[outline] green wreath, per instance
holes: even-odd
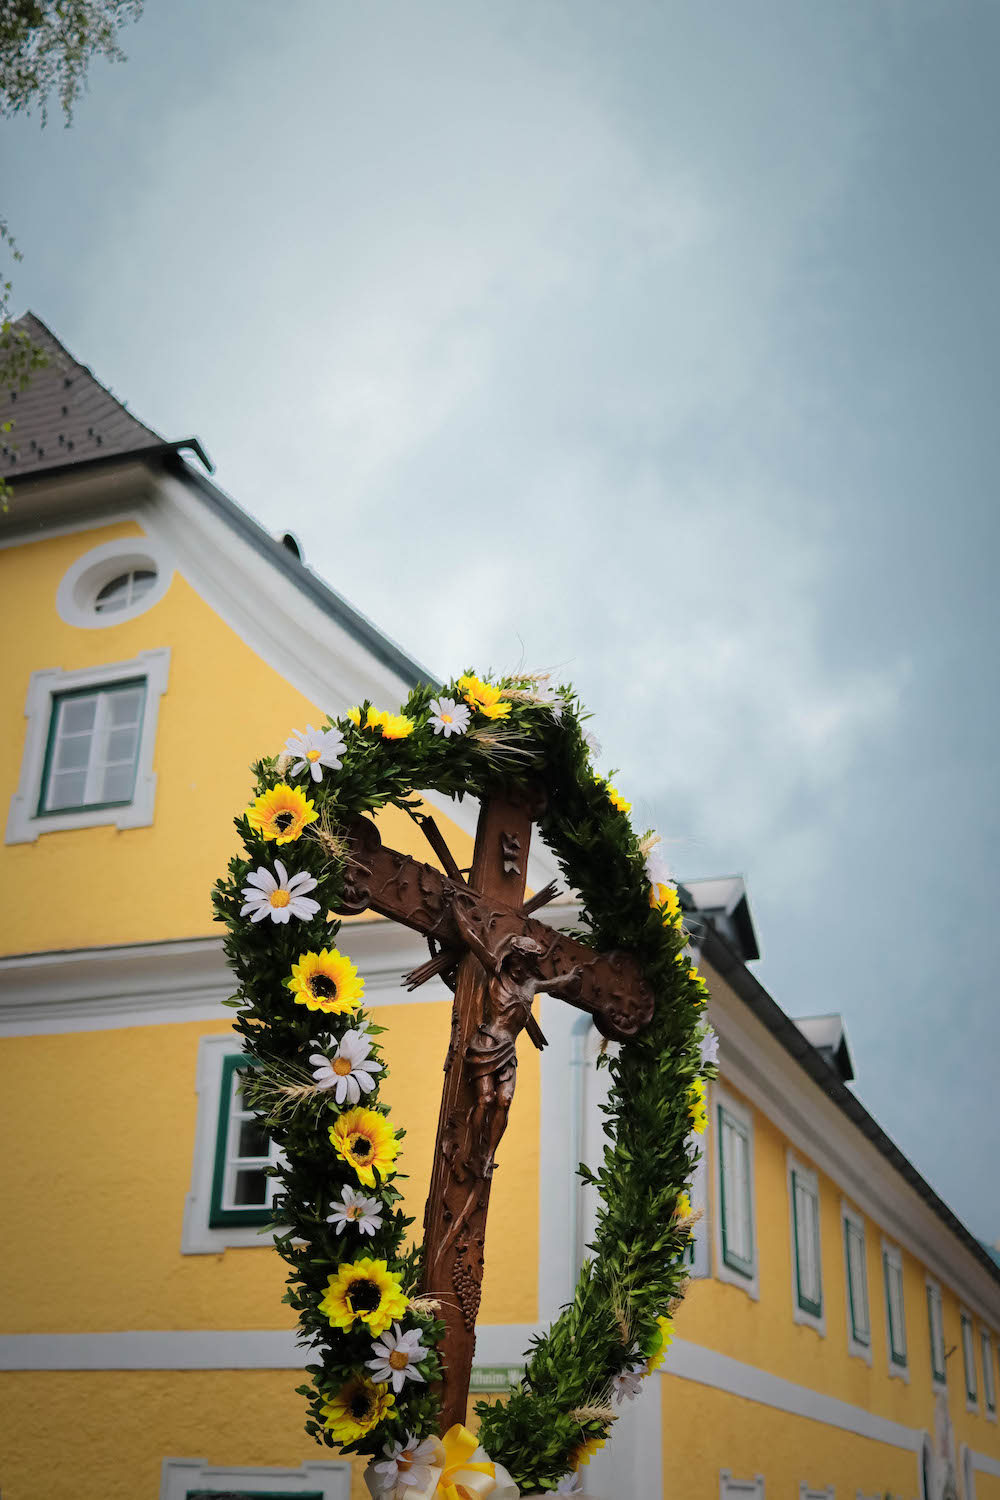
[[[654,1020],[638,1037],[598,1059],[610,1071],[606,1146],[600,1169],[578,1168],[599,1193],[597,1228],[572,1301],[528,1353],[525,1375],[504,1403],[479,1402],[480,1440],[491,1460],[506,1467],[522,1490],[551,1491],[605,1442],[620,1405],[663,1358],[687,1274],[682,1257],[694,1223],[687,1189],[705,1122],[706,1080],[714,1075],[715,1039],[704,1018],[705,984],[686,955],[678,892],[659,868],[655,834],[636,837],[622,796],[593,770],[584,712],[571,687],[528,676],[485,681],[467,672],[440,691],[418,685],[397,715],[364,704],[320,730],[294,731],[282,755],[256,764],[256,799],[235,821],[245,849],[215,888],[216,917],[229,927],[224,949],[239,980],[235,1026],[247,1041],[245,1096],[279,1144],[276,1248],[291,1267],[285,1299],[299,1314],[300,1337],[312,1347],[306,1431],[328,1445],[373,1456],[372,1485],[389,1498],[404,1472],[413,1485],[438,1430],[441,1322],[432,1299],[418,1295],[422,1251],[404,1247],[409,1227],[396,1185],[400,1140],[379,1097],[385,1068],[376,1027],[361,1008],[363,981],[335,944],[346,848],[341,834],[352,818],[392,804],[413,814],[423,788],[460,798],[540,780],[548,796],[538,829],[581,899],[586,929],[576,935],[597,949],[625,949],[637,959],[656,996]]]

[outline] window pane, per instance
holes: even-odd
[[[238,1121],[238,1141],[234,1154],[239,1157],[268,1157],[270,1148],[270,1139],[268,1133],[256,1119]]]
[[[113,730],[108,736],[103,758],[106,763],[125,762],[131,764],[134,758],[138,735],[138,727],[126,727]]]
[[[110,766],[103,771],[102,788],[98,800],[106,802],[126,802],[131,800],[134,782],[134,767],[130,764],[122,766]]]
[[[142,689],[138,687],[124,691],[118,691],[109,695],[110,718],[113,725],[118,726],[134,724],[138,723],[143,693]]]
[[[53,764],[56,770],[86,769],[93,737],[89,733],[75,735],[68,737],[61,737],[57,742]]]
[[[128,601],[130,574],[124,573],[116,577],[100,589],[96,597],[95,608],[97,612],[114,612],[125,608]]]
[[[157,575],[154,570],[137,570],[132,575],[132,582],[131,597],[133,602],[149,592],[155,582]]]
[[[78,771],[55,773],[50,776],[45,806],[49,810],[81,806],[84,800],[86,780],[86,770]]]
[[[267,1206],[268,1198],[268,1179],[263,1169],[239,1169],[234,1176],[233,1204],[238,1207],[258,1207]]]
[[[59,726],[59,734],[73,734],[88,731],[93,729],[97,700],[96,695],[91,697],[79,697],[62,699]]]

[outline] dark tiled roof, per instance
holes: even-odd
[[[14,430],[0,439],[0,476],[9,480],[37,471],[106,455],[117,455],[162,444],[161,437],[136,419],[95,377],[89,369],[77,362],[34,313],[27,312],[13,326],[26,332],[49,356],[49,364],[33,373],[25,391],[0,391],[0,421],[13,420]]]

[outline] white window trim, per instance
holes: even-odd
[[[203,1459],[165,1458],[162,1464],[159,1500],[185,1500],[189,1491],[199,1489],[225,1491],[244,1491],[249,1485],[258,1484],[262,1492],[321,1493],[325,1500],[349,1500],[351,1489],[351,1464],[346,1460],[327,1462],[305,1462],[296,1469],[254,1467],[213,1466]]]
[[[148,826],[153,824],[156,784],[153,762],[160,697],[166,692],[170,657],[169,647],[142,652],[133,660],[77,670],[45,669],[31,674],[25,709],[27,724],[19,785],[11,800],[6,833],[6,844],[35,842],[40,834],[110,824],[122,829]],[[132,801],[126,805],[38,815],[53,700],[59,694],[80,689],[109,687],[122,680],[144,677],[146,685],[144,708],[137,751],[135,784]]]
[[[861,1359],[871,1368],[873,1360],[873,1338],[871,1289],[869,1284],[867,1254],[867,1225],[863,1215],[846,1200],[841,1198],[841,1238],[844,1260],[847,1340],[849,1356]],[[869,1330],[869,1340],[867,1345],[855,1338],[851,1309],[850,1266],[848,1257],[846,1228],[849,1224],[861,1233],[864,1253],[863,1266]]]
[[[91,549],[76,560],[63,576],[57,589],[56,608],[63,621],[77,629],[102,629],[128,622],[151,608],[165,596],[173,577],[173,564],[162,544],[143,535],[116,539]],[[95,610],[94,601],[99,590],[122,573],[150,569],[156,572],[156,579],[151,589],[138,600],[124,609],[107,613]]]
[[[967,1412],[978,1414],[980,1410],[979,1389],[976,1350],[976,1322],[968,1308],[960,1304],[960,1341],[963,1357],[963,1386],[965,1397],[965,1408]],[[965,1345],[965,1326],[968,1322],[970,1338],[971,1371],[974,1383],[975,1393],[972,1398],[969,1394],[969,1368],[970,1360],[967,1356]]]
[[[995,1358],[996,1340],[988,1329],[980,1327],[979,1334],[979,1346],[982,1365],[983,1385],[983,1412],[987,1419],[995,1423],[998,1421],[997,1406],[996,1362]],[[992,1395],[992,1405],[987,1398]]]
[[[882,1236],[881,1243],[880,1266],[885,1319],[887,1365],[890,1378],[898,1378],[908,1384],[910,1380],[909,1348],[906,1325],[905,1310],[905,1286],[903,1290],[903,1331],[905,1364],[901,1365],[894,1361],[892,1354],[892,1337],[890,1304],[885,1273],[886,1260],[897,1264],[900,1274],[901,1286],[903,1281],[903,1264],[901,1247]]]
[[[814,1169],[809,1167],[788,1148],[786,1152],[786,1176],[789,1211],[789,1221],[791,1256],[791,1286],[794,1322],[812,1329],[822,1336],[826,1336],[825,1300],[823,1286],[821,1204],[818,1175]],[[793,1173],[814,1190],[817,1206],[817,1242],[816,1249],[819,1273],[820,1296],[819,1301],[821,1310],[819,1316],[800,1306],[798,1291],[798,1248],[795,1226],[794,1184]]]
[[[701,1214],[691,1229],[691,1241],[693,1248],[693,1259],[687,1270],[691,1279],[706,1279],[711,1275],[709,1240],[708,1159],[711,1148],[712,1123],[710,1118],[705,1135],[701,1138],[699,1159],[692,1171],[689,1195],[693,1212]]]
[[[765,1500],[765,1484],[763,1475],[756,1475],[753,1480],[745,1480],[735,1479],[730,1470],[723,1468],[720,1472],[719,1487],[719,1500]]]
[[[185,1203],[181,1243],[181,1254],[210,1254],[229,1248],[263,1247],[272,1244],[277,1228],[249,1225],[209,1226],[223,1068],[226,1058],[243,1052],[241,1040],[235,1032],[204,1036],[200,1040],[196,1074],[197,1110],[191,1184]]]
[[[813,1487],[804,1482],[800,1482],[799,1489],[799,1500],[835,1500],[835,1487],[831,1485],[824,1487]]]
[[[947,1365],[946,1361],[947,1349],[944,1333],[943,1308],[943,1293],[940,1283],[928,1275],[924,1278],[927,1292],[937,1298],[941,1316],[941,1354],[945,1372],[944,1376],[939,1376],[934,1369],[934,1358],[933,1337],[929,1327],[928,1332],[931,1342],[930,1355],[932,1382],[932,1386],[935,1391],[947,1391]]]
[[[760,1299],[759,1268],[759,1251],[756,1219],[753,1112],[717,1085],[710,1088],[711,1128],[714,1140],[713,1156],[713,1186],[715,1209],[715,1233],[713,1237],[714,1251],[713,1260],[716,1280],[740,1288],[753,1300]],[[718,1110],[719,1105],[746,1127],[749,1143],[748,1162],[751,1228],[753,1247],[752,1276],[748,1277],[727,1265],[723,1253],[722,1194],[722,1145],[721,1132],[718,1128]]]

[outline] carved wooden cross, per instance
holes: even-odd
[[[353,915],[369,908],[426,935],[433,957],[406,977],[411,989],[439,973],[454,979],[454,1006],[430,1188],[425,1210],[423,1294],[440,1299],[446,1331],[441,1347],[443,1370],[443,1430],[465,1419],[483,1271],[486,1218],[495,1151],[504,1130],[514,1087],[517,1034],[524,1028],[539,1047],[546,1044],[529,1009],[536,992],[556,994],[593,1016],[598,1029],[610,1039],[625,1040],[637,1034],[652,1018],[653,996],[634,959],[623,953],[602,954],[532,918],[530,914],[555,896],[554,884],[523,902],[532,821],[542,809],[539,794],[508,792],[482,801],[469,880],[465,879],[432,819],[419,820],[446,873],[383,846],[374,824],[358,818],[348,830],[350,848],[340,912]]]

